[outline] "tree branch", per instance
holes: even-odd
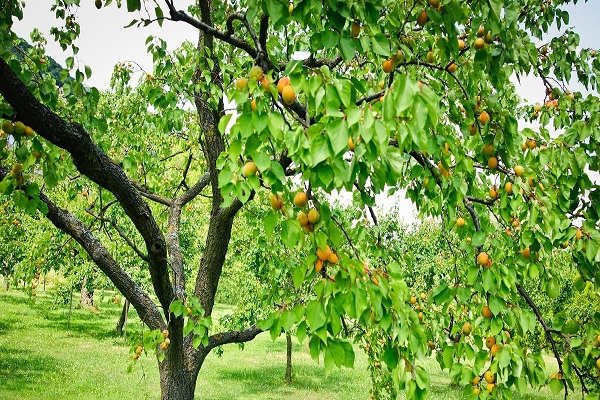
[[[166,3],[169,9],[172,21],[182,21],[202,31],[236,47],[247,52],[252,58],[256,59],[257,55],[258,55],[257,50],[246,41],[239,38],[230,33],[221,31],[206,23],[189,16],[184,10],[176,10],[172,1],[167,0]]]
[[[164,309],[168,309],[173,293],[168,274],[165,240],[152,214],[151,210],[132,185],[122,169],[111,161],[109,157],[92,141],[90,136],[80,125],[67,122],[36,99],[14,73],[4,59],[0,57],[0,93],[7,102],[22,117],[22,121],[33,128],[40,135],[55,145],[66,149],[71,155],[74,163],[78,170],[100,186],[112,192],[145,241],[149,259],[149,269],[155,292]]]
[[[515,285],[518,292],[521,296],[527,303],[535,314],[538,321],[544,330],[546,337],[551,345],[554,356],[557,361],[559,372],[564,376],[562,365],[562,360],[557,347],[556,343],[552,337],[552,333],[561,334],[561,332],[548,326],[538,307],[533,301],[524,289],[516,281]],[[562,379],[565,390],[565,399],[568,393],[568,387],[565,379]]]
[[[262,332],[257,325],[253,325],[253,326],[245,330],[241,331],[230,331],[222,333],[215,334],[209,337],[209,344],[205,348],[206,353],[216,347],[226,344],[235,343],[242,343],[247,342],[253,340],[256,336]]]
[[[148,256],[141,251],[135,244],[116,223],[116,222],[107,218],[94,214],[90,208],[87,208],[86,211],[88,213],[98,220],[102,222],[109,223],[118,233],[125,241],[143,261],[148,261]]]
[[[118,264],[94,234],[75,216],[68,211],[59,207],[50,200],[44,193],[40,192],[38,198],[48,206],[48,213],[44,216],[59,229],[69,235],[78,242],[96,264],[115,285],[120,292],[125,296],[136,309],[142,320],[150,329],[162,329],[166,326],[159,310],[151,299]],[[0,181],[11,172],[8,168],[0,165]]]

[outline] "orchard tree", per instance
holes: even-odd
[[[34,28],[31,39],[35,44],[21,60],[15,56],[12,21],[28,11],[21,2],[5,1],[0,9],[0,110],[3,116],[1,191],[27,210],[39,210],[59,229],[72,236],[131,303],[145,324],[154,331],[163,399],[192,399],[198,374],[208,353],[218,345],[251,340],[263,329],[282,331],[277,315],[241,331],[213,332],[210,318],[235,219],[247,202],[265,198],[268,190],[280,201],[264,221],[285,245],[300,252],[307,241],[314,250],[291,270],[295,286],[314,280],[314,298],[292,315],[293,324],[307,327],[311,356],[323,358],[326,371],[354,363],[350,325],[377,332],[381,367],[390,372],[389,391],[405,390],[408,398],[424,398],[430,379],[418,360],[432,353],[469,396],[510,398],[512,391],[547,385],[567,395],[577,387],[590,398],[598,398],[600,322],[596,316],[583,326],[566,313],[547,318],[521,283],[528,279],[538,279],[537,289],[552,295],[557,287],[549,255],[557,251],[567,252],[579,277],[576,287],[598,287],[600,191],[592,175],[598,172],[599,129],[596,50],[579,47],[579,36],[571,28],[552,38],[549,29],[570,23],[565,0],[513,0],[283,1],[197,2],[183,10],[179,1],[116,1],[137,15],[131,27],[160,23],[164,29],[195,29],[200,34],[196,45],[185,43],[172,53],[159,37],[146,42],[154,60],[153,71],[141,72],[135,64],[125,63],[115,67],[114,89],[137,91],[140,101],[129,105],[129,112],[114,113],[100,102],[100,92],[83,84],[91,69],[67,58],[71,79],[59,90],[46,69],[43,36]],[[403,273],[403,259],[390,260],[375,227],[338,217],[328,204],[328,194],[350,190],[357,213],[372,214],[376,194],[405,190],[423,214],[439,217],[460,239],[449,278],[430,289],[427,301],[434,312],[420,319]],[[157,302],[127,274],[105,245],[65,203],[55,202],[53,189],[77,176],[85,176],[106,196],[100,209],[120,207],[137,233],[132,237],[116,224],[115,229],[149,272]],[[182,211],[198,197],[210,199],[210,211],[188,220],[208,222],[201,260],[189,269],[180,242]],[[58,20],[53,39],[77,53],[79,0],[56,0],[52,7]],[[513,339],[533,330],[537,323],[542,327],[559,367],[555,374],[545,376],[542,357]],[[522,103],[513,82],[528,76],[537,78],[546,89],[535,96],[539,103]],[[300,181],[307,189],[309,213],[302,215],[292,201]],[[328,261],[316,272],[314,260],[329,247],[340,256],[337,264]],[[523,128],[523,120],[537,121],[539,129]],[[96,0],[96,8],[115,6],[111,1]],[[138,76],[137,88],[127,89]],[[165,224],[156,216],[169,215]]]

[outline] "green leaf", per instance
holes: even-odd
[[[475,246],[480,246],[484,245],[486,236],[484,232],[482,231],[478,231],[473,235],[472,240],[472,245]]]
[[[396,111],[397,115],[406,110],[411,106],[414,101],[414,97],[419,91],[417,84],[411,79],[406,75],[402,74],[398,75],[394,81],[394,96]]]
[[[550,388],[553,394],[555,394],[555,395],[561,392],[564,388],[564,387],[563,383],[561,379],[556,379],[556,378],[550,380]]]
[[[262,152],[258,152],[253,154],[253,160],[260,172],[263,172],[270,168],[271,163],[271,160],[267,154]]]
[[[327,318],[321,303],[315,300],[309,302],[306,308],[306,318],[309,326],[311,330],[315,331],[326,324]]]
[[[388,38],[382,33],[378,33],[371,38],[371,45],[374,52],[379,55],[386,56],[386,57],[390,55],[390,46]]]
[[[335,156],[345,150],[346,150],[348,143],[348,122],[344,119],[336,119],[327,126],[327,131],[333,151],[333,156]]]
[[[285,3],[281,0],[271,0],[266,2],[265,2],[268,14],[273,20],[273,23],[276,24],[282,19],[289,14],[288,5],[289,3],[285,2]]]
[[[342,37],[340,41],[340,47],[342,55],[342,56],[346,61],[350,60],[354,57],[355,51],[355,47],[353,39],[345,37]]]
[[[127,0],[127,11],[130,12],[137,11],[141,10],[141,0]]]
[[[275,213],[275,212],[271,210],[265,217],[263,220],[264,228],[265,228],[265,232],[267,236],[271,236],[273,232],[278,219],[278,217]]]

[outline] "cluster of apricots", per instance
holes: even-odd
[[[244,91],[248,90],[248,83],[252,80],[259,84],[266,92],[270,92],[271,82],[268,76],[265,75],[261,67],[257,66],[253,66],[250,71],[249,78],[243,77],[238,78],[235,83],[236,90]],[[296,93],[291,85],[289,77],[281,77],[277,83],[277,90],[282,100],[286,105],[290,105],[294,103],[296,99]],[[251,99],[251,107],[252,111],[256,111],[258,107],[255,99]]]

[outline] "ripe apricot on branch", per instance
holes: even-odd
[[[242,91],[246,90],[248,82],[248,79],[243,77],[236,79],[235,85],[236,89]]]
[[[428,19],[428,15],[426,11],[424,10],[422,10],[419,14],[419,15],[417,19],[417,24],[421,27],[422,27],[427,23]]]
[[[464,40],[460,39],[458,39],[458,47],[459,51],[461,51],[465,48],[466,44],[465,44]]]
[[[325,249],[317,248],[317,256],[319,260],[323,261],[327,261],[332,253],[330,247],[328,246],[327,245]]]
[[[308,214],[308,221],[312,224],[314,224],[319,221],[320,217],[320,216],[319,212],[315,209],[311,209]]]
[[[512,182],[507,182],[505,185],[505,191],[510,195],[514,194],[513,193]]]
[[[496,187],[495,186],[491,188],[489,192],[489,197],[492,199],[496,199],[498,196],[498,192]]]
[[[355,21],[353,21],[351,25],[351,37],[355,38],[359,36],[361,29],[361,27],[359,23]]]
[[[456,224],[459,228],[464,226],[465,225],[465,221],[464,218],[460,217],[457,220]]]
[[[475,124],[471,124],[468,129],[471,136],[473,136],[477,134],[477,126]]]
[[[296,207],[302,208],[306,206],[308,202],[308,198],[307,195],[303,191],[299,191],[295,196],[293,202]]]
[[[263,89],[267,92],[269,92],[270,91],[270,87],[271,83],[268,77],[265,76],[260,82],[261,85]]]
[[[296,95],[293,89],[289,84],[282,89],[282,91],[281,95],[283,100],[286,105],[290,105],[293,104],[296,98]]]
[[[496,157],[493,156],[488,159],[488,167],[492,170],[493,170],[497,169],[498,165],[498,161]]]
[[[491,349],[494,344],[496,344],[496,340],[494,336],[488,336],[490,337],[486,338],[486,347],[488,347],[488,349]],[[493,380],[492,381],[493,383]]]
[[[490,310],[489,306],[485,305],[482,310],[482,315],[484,318],[488,318],[488,319],[492,317],[491,308]]]
[[[350,151],[354,151],[355,147],[355,145],[352,139],[352,137],[349,137],[348,142],[348,148]]]
[[[278,81],[277,85],[278,93],[281,94],[282,94],[283,90],[285,87],[290,85],[290,81],[289,77],[283,77]]]
[[[482,125],[486,125],[490,121],[490,117],[488,113],[485,111],[484,111],[479,115],[478,119],[479,121]]]
[[[469,336],[470,335],[472,331],[472,327],[470,323],[469,322],[465,322],[462,327],[462,332],[465,336]]]
[[[479,38],[475,40],[474,44],[474,48],[477,50],[481,50],[485,48],[485,43],[484,39],[480,38]]]
[[[520,165],[518,165],[514,167],[514,171],[516,175],[516,176],[520,177],[523,176],[524,172],[524,167]]]
[[[480,252],[477,257],[477,260],[479,264],[483,266],[487,265],[489,258],[488,254],[485,252]]]
[[[319,273],[322,269],[323,265],[323,261],[321,259],[317,259],[315,263],[315,269],[316,273]]]
[[[391,59],[387,59],[382,62],[382,68],[385,73],[390,73],[393,69],[393,62]]]
[[[246,163],[243,168],[243,175],[247,178],[251,176],[251,175],[255,175],[257,172],[257,168],[254,162],[250,161],[251,162]]]
[[[264,76],[262,68],[258,66],[253,66],[250,71],[249,76],[257,81],[261,81],[262,80]]]
[[[302,212],[299,212],[296,218],[297,220],[300,224],[303,227],[307,226],[309,223],[308,217],[307,217],[306,213]]]
[[[283,202],[280,196],[273,194],[271,194],[270,200],[270,204],[272,208],[276,211],[277,211],[281,210],[283,206]]]
[[[492,155],[494,152],[494,147],[493,143],[488,143],[490,144],[486,144],[483,146],[483,150],[484,154],[488,155]]]
[[[452,62],[447,68],[447,70],[451,73],[455,73],[457,71],[458,67],[456,63],[454,62]]]
[[[331,264],[335,265],[339,262],[339,258],[337,254],[335,252],[331,251],[331,253],[328,259],[328,260]]]

